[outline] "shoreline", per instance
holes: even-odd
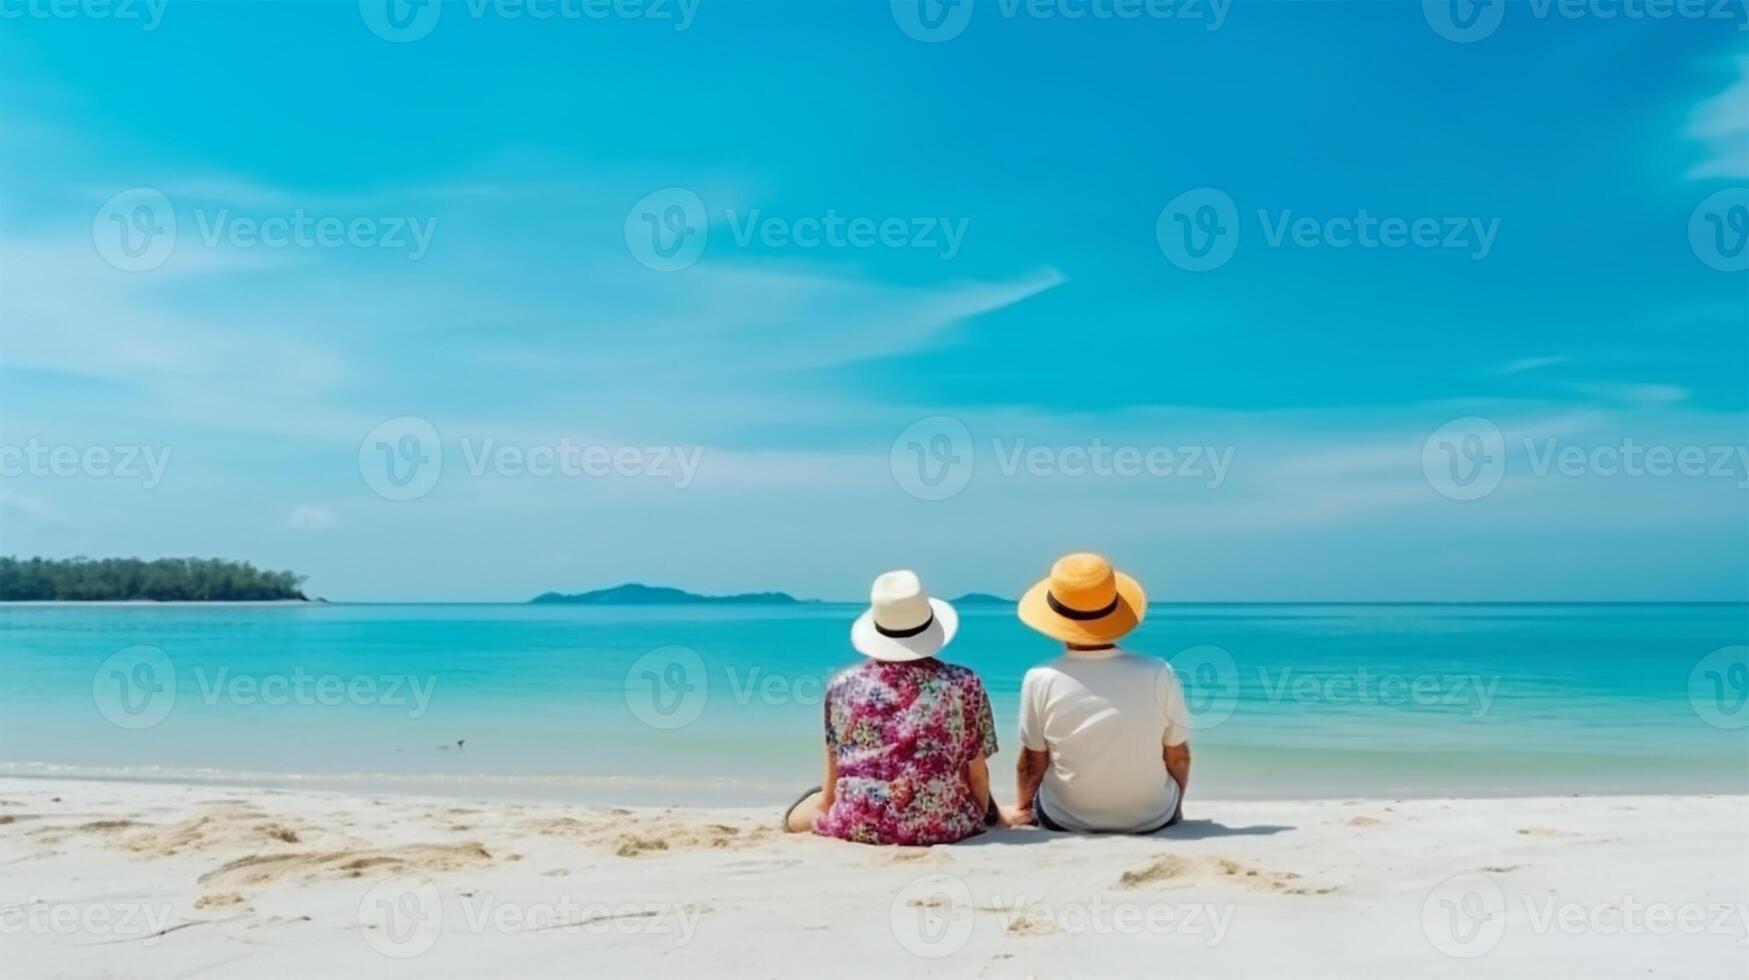
[[[640,602],[629,603],[469,599],[416,599],[354,600],[315,597],[300,599],[248,600],[0,600],[0,607],[221,606],[327,605],[332,606],[536,606],[615,609],[679,609],[705,607],[740,607],[758,609],[805,607],[866,607],[866,601],[854,599],[798,599],[792,602],[715,601],[658,603]],[[1150,600],[1150,607],[1173,608],[1222,607],[1570,607],[1749,606],[1748,599],[1594,600],[1425,600]],[[1012,611],[1015,601],[966,603],[958,607],[960,611]]]
[[[757,809],[787,805],[812,774],[804,774],[793,780],[752,777],[694,777],[613,775],[567,773],[272,772],[167,767],[156,772],[134,767],[103,767],[38,763],[0,763],[0,780],[65,781],[144,786],[198,786],[222,789],[303,792],[337,795],[379,795],[411,800],[554,805]],[[1375,792],[1367,789],[1311,795],[1267,790],[1225,793],[1199,798],[1201,802],[1255,804],[1448,802],[1553,799],[1604,800],[1651,797],[1711,799],[1749,798],[1749,785],[1732,789],[1647,790],[1626,785],[1575,790],[1532,791],[1522,787],[1505,787],[1496,792],[1453,792],[1443,787],[1430,787],[1423,791]],[[1003,805],[1012,802],[1011,780],[997,779],[992,794]]]
[[[1193,802],[1179,827],[1148,837],[1081,837],[1027,828],[995,830],[959,844],[928,848],[876,847],[779,832],[770,807],[629,807],[496,803],[293,790],[0,777],[0,918],[13,971],[25,976],[152,977],[213,973],[242,978],[304,975],[483,978],[573,976],[580,954],[602,975],[682,974],[749,978],[804,972],[828,963],[842,977],[1134,976],[1167,959],[1186,976],[1535,976],[1642,977],[1649,962],[1677,976],[1736,976],[1749,964],[1749,884],[1726,855],[1749,848],[1749,798],[1689,796],[1364,801]],[[1450,918],[1468,908],[1483,913],[1474,924]]]

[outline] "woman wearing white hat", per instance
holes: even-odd
[[[872,588],[870,607],[851,627],[851,645],[869,660],[834,677],[825,695],[825,774],[822,786],[804,795],[785,815],[785,828],[867,843],[921,845],[948,843],[976,834],[997,821],[997,809],[990,800],[987,758],[997,751],[993,715],[984,686],[973,671],[935,658],[957,633],[958,615],[950,604],[928,596],[914,572],[897,570],[877,577]]]

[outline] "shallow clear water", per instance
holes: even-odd
[[[856,658],[846,641],[855,606],[599,608],[501,605],[294,605],[282,606],[0,606],[0,771],[24,774],[67,771],[129,777],[187,777],[636,802],[772,802],[817,779],[822,683]],[[1749,792],[1749,605],[1189,605],[1157,607],[1128,645],[1175,661],[1198,717],[1194,786],[1205,797],[1407,796],[1643,792]],[[1009,607],[965,608],[960,635],[944,657],[977,669],[990,689],[1005,750],[996,762],[998,791],[1009,791],[1017,690],[1026,666],[1054,655],[1053,645],[1017,624]]]

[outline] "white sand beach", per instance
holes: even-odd
[[[0,779],[0,934],[9,977],[455,977],[688,976],[975,977],[1257,976],[1744,977],[1749,961],[1749,796],[1377,801],[1218,802],[1193,800],[1182,826],[1152,838],[1080,838],[1028,829],[1001,830],[961,845],[923,849],[877,848],[776,832],[776,813],[753,809],[611,808],[109,782]]]

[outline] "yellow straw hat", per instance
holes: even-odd
[[[1063,557],[1053,565],[1049,577],[1028,590],[1018,603],[1018,616],[1023,623],[1048,636],[1069,643],[1093,645],[1111,643],[1135,628],[1145,618],[1146,596],[1140,584],[1129,576],[1115,571],[1106,557],[1091,553],[1077,553]]]

